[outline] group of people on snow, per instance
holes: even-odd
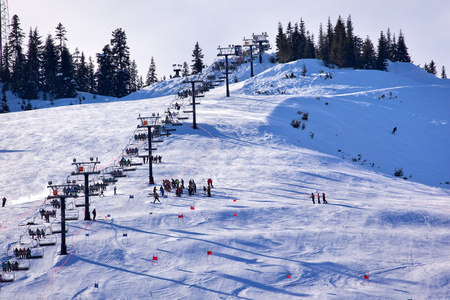
[[[325,193],[322,193],[322,198],[323,204],[327,204],[328,203],[326,199]],[[315,204],[315,197],[314,193],[311,193],[311,196],[308,198],[312,199],[313,204]],[[317,192],[317,198],[318,204],[322,203],[320,201],[321,197],[319,192]]]

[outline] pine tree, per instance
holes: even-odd
[[[92,94],[96,94],[97,92],[96,79],[95,70],[95,66],[91,56],[89,57],[88,70],[87,76],[88,88],[88,92]]]
[[[362,48],[361,63],[361,67],[364,69],[376,69],[377,66],[376,61],[377,59],[375,51],[372,43],[369,37],[367,35],[366,39],[363,44]]]
[[[351,20],[351,16],[349,15],[347,20],[346,27],[347,32],[346,33],[346,40],[344,44],[344,51],[345,63],[346,67],[350,67],[355,68],[357,67],[357,56],[359,50],[357,47],[357,38],[353,33],[353,24]]]
[[[429,73],[430,73],[436,76],[437,74],[436,65],[434,61],[432,59],[429,65],[428,65],[425,63],[424,69]]]
[[[138,84],[139,77],[138,72],[137,65],[135,60],[134,59],[130,65],[129,71],[130,77],[130,85],[129,92],[131,93],[135,92],[140,89],[139,86],[139,82]]]
[[[76,83],[74,79],[73,66],[72,57],[68,49],[64,45],[61,54],[61,62],[57,79],[57,98],[73,98],[77,96],[76,89]]]
[[[151,85],[157,82],[158,82],[158,80],[156,72],[156,67],[153,56],[152,58],[151,56],[151,60],[148,72],[147,74],[146,83],[147,86]]]
[[[344,23],[341,17],[339,15],[336,25],[334,29],[334,34],[333,41],[331,47],[330,58],[331,62],[337,65],[342,67],[346,67],[347,65],[344,49],[345,49],[346,40],[346,31]]]
[[[203,59],[204,55],[202,54],[202,50],[199,45],[198,41],[197,41],[194,48],[192,56],[193,58],[192,62],[194,63],[191,66],[192,70],[192,74],[201,74],[205,66],[203,62]]]
[[[118,97],[123,97],[129,93],[128,89],[130,84],[130,76],[129,72],[130,60],[129,48],[127,44],[127,39],[125,31],[119,28],[112,32],[113,37],[111,40],[111,45],[112,63],[114,70],[114,83],[113,96]]]
[[[6,42],[3,48],[3,56],[0,77],[2,84],[2,88],[6,91],[10,90],[11,72],[11,62],[10,47],[8,43]]]
[[[88,65],[87,65],[85,57],[84,52],[82,52],[78,61],[78,62],[74,61],[75,82],[77,86],[77,90],[83,92],[88,92],[89,90],[89,72]]]
[[[2,88],[2,97],[0,107],[0,113],[6,113],[10,112],[6,95],[6,93],[5,89]]]
[[[408,53],[408,48],[407,48],[405,43],[403,34],[401,30],[400,31],[400,32],[398,40],[395,51],[395,56],[394,54],[395,60],[395,61],[404,62],[411,62],[411,59]]]
[[[190,73],[190,71],[188,63],[186,61],[183,63],[182,72],[182,77],[187,77]]]
[[[383,31],[381,31],[379,40],[378,41],[378,45],[377,49],[378,55],[377,53],[376,69],[386,71],[387,69],[387,61],[389,58],[389,49],[387,40],[384,35]]]
[[[102,53],[98,54],[97,57],[98,70],[96,74],[97,82],[97,90],[98,94],[102,95],[109,96],[113,95],[114,91],[113,86],[114,88],[114,67],[112,61],[113,60],[112,55],[111,49],[109,45],[105,45],[103,49]]]
[[[42,56],[41,51],[42,43],[41,38],[38,33],[36,28],[34,31],[30,29],[29,35],[28,50],[27,52],[25,66],[22,79],[23,85],[21,96],[21,98],[26,99],[38,99],[38,92],[40,88],[40,78],[41,56]]]
[[[57,85],[58,63],[58,55],[56,47],[52,36],[48,34],[45,44],[42,56],[43,78],[42,82],[43,88],[44,93],[49,95],[51,101],[57,96]]]
[[[65,43],[67,40],[66,35],[67,33],[65,27],[61,24],[63,23],[59,23],[56,28],[56,33],[55,37],[56,41],[59,41],[58,50],[59,48],[60,56],[62,55],[63,48],[65,47]]]
[[[276,55],[277,53],[277,59],[279,63],[284,63],[289,62],[290,56],[290,52],[288,48],[288,41],[286,35],[283,31],[282,25],[283,24],[279,23],[278,28],[278,33],[276,37],[276,44],[277,50]]]
[[[11,30],[8,39],[8,43],[10,47],[11,51],[10,52],[12,65],[11,82],[11,89],[13,93],[20,95],[22,91],[22,83],[24,63],[24,57],[22,49],[22,45],[23,41],[25,35],[20,27],[20,20],[18,16],[14,15],[10,26]]]
[[[445,66],[442,67],[441,76],[442,79],[447,79],[446,71],[445,70]]]

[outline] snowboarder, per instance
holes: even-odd
[[[311,198],[314,205],[315,203],[315,198],[314,193],[311,193],[310,199]]]
[[[93,217],[94,222],[96,218],[96,213],[97,215],[96,210],[94,207],[94,210],[92,211]]]
[[[322,196],[323,203],[325,204],[329,203],[326,201],[325,194],[326,193],[323,193]]]
[[[2,200],[2,207],[6,207],[5,206],[7,200],[6,197],[3,197]]]
[[[391,133],[394,134],[396,133],[397,129],[397,127],[394,127]]]
[[[154,202],[152,203],[156,203],[157,200],[161,205],[161,202],[160,202],[158,193],[155,192],[153,196],[154,196]]]

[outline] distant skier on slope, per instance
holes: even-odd
[[[310,199],[311,198],[314,205],[315,203],[315,198],[314,193],[311,193]]]
[[[323,203],[326,204],[328,203],[325,197],[325,193],[323,193],[322,196]]]
[[[156,192],[153,194],[154,198],[154,202],[152,203],[156,203],[157,200],[161,205],[160,199],[159,201],[159,196],[157,192]]]

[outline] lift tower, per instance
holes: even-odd
[[[225,65],[226,69],[225,73],[226,79],[226,96],[229,97],[230,97],[229,86],[229,80],[228,76],[230,73],[229,74],[228,63],[228,56],[231,56],[236,55],[236,47],[232,46],[225,47],[221,47],[219,46],[217,50],[219,50],[219,52],[218,56],[224,56],[225,58]]]
[[[246,39],[245,36],[243,40],[244,42],[244,47],[249,47],[250,54],[251,70],[251,77],[254,77],[253,64],[253,47],[254,47],[258,46],[254,44],[254,39]]]
[[[259,51],[259,63],[262,63],[262,55],[266,49],[267,50],[270,49],[270,45],[268,39],[268,34],[265,32],[261,34],[256,34],[251,35],[253,36],[254,43],[258,45]]]
[[[75,158],[74,157],[72,165],[76,165],[76,171],[72,172],[72,175],[84,175],[85,201],[85,219],[83,220],[91,220],[90,214],[89,201],[89,193],[90,195],[89,187],[89,175],[96,174],[100,174],[100,171],[96,171],[96,165],[100,163],[98,160],[98,158],[94,161],[93,157],[91,157],[89,162],[77,162]]]
[[[3,65],[3,47],[6,43],[8,38],[9,32],[10,22],[9,17],[8,0],[1,0],[0,3],[0,11],[1,15],[0,28],[0,65]]]
[[[65,198],[74,198],[78,195],[66,191],[70,191],[73,185],[65,184],[67,185],[53,185],[52,181],[49,181],[47,187],[52,189],[52,194],[46,198],[49,199],[60,199],[61,207],[61,250],[60,255],[67,255],[66,236],[66,220],[65,215],[66,205]]]
[[[191,83],[192,85],[192,103],[193,109],[192,107],[193,117],[193,129],[197,129],[196,116],[196,104],[200,104],[198,103],[196,103],[195,96],[195,84],[198,83],[202,82],[202,80],[188,79],[187,79],[182,83]]]
[[[148,155],[149,169],[149,184],[154,184],[153,169],[152,154],[152,150],[157,150],[152,148],[152,143],[159,143],[164,141],[160,139],[155,141],[153,138],[158,138],[162,136],[169,136],[170,134],[166,128],[162,123],[160,119],[159,113],[157,114],[153,113],[151,117],[143,117],[139,116],[138,118],[141,122],[141,124],[137,125],[137,128],[147,128],[148,134],[147,133],[148,141],[148,147],[149,151]]]

